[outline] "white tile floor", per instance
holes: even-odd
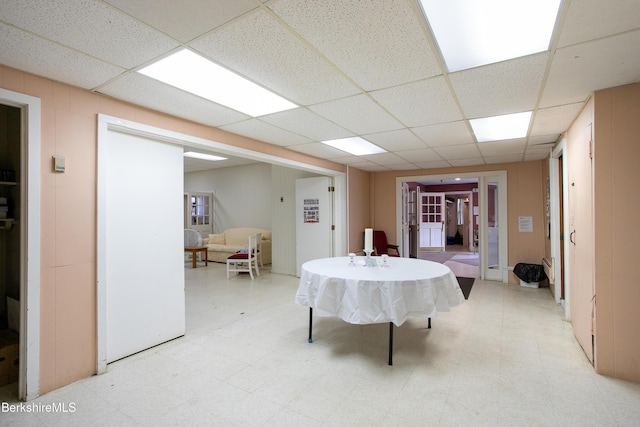
[[[387,325],[352,326],[334,318],[315,318],[313,344],[307,344],[308,309],[292,303],[298,282],[294,277],[271,274],[264,268],[261,276],[252,282],[247,275],[225,280],[225,266],[211,263],[209,267],[185,268],[187,287],[187,335],[110,365],[106,374],[87,378],[40,397],[30,404],[62,403],[75,406],[74,413],[0,413],[0,425],[112,426],[116,425],[305,426],[420,426],[429,425],[568,426],[640,425],[640,385],[595,374],[547,289],[532,289],[477,280],[467,303],[435,318],[430,331],[423,320],[412,319],[395,330],[394,366],[387,366]],[[0,388],[0,401],[16,405],[15,386]]]

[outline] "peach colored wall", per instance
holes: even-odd
[[[640,287],[638,283],[638,251],[637,244],[640,240],[640,229],[637,221],[640,204],[638,186],[640,182],[640,147],[639,141],[640,128],[640,83],[595,92],[594,151],[594,201],[596,314],[595,351],[595,365],[597,372],[633,381],[640,382],[640,311],[637,306],[640,301]]]
[[[41,175],[41,295],[40,392],[44,393],[96,373],[96,252],[97,114],[101,113],[149,125],[224,143],[345,173],[345,166],[226,132],[219,129],[197,124],[139,107],[0,65],[0,87],[9,90],[40,98],[42,108]],[[54,154],[65,157],[67,170],[64,174],[54,174],[51,170],[51,158]]]
[[[404,176],[435,175],[441,174],[464,173],[507,170],[508,202],[508,265],[512,266],[519,262],[540,264],[545,252],[544,210],[543,191],[543,160],[530,162],[436,169],[404,171],[378,172],[374,174],[373,199],[374,218],[373,227],[386,231],[389,241],[394,243],[398,242],[396,232],[396,178]],[[518,233],[518,216],[533,216],[534,233]],[[517,277],[510,271],[509,276],[509,283],[519,283]]]
[[[348,216],[348,252],[355,252],[363,250],[364,244],[363,230],[368,227],[372,227],[371,214],[371,202],[370,187],[371,173],[350,167],[348,170],[348,193],[349,197]]]

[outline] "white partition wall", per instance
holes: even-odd
[[[103,125],[99,151],[98,264],[99,295],[98,299],[99,323],[99,371],[106,369],[106,364],[182,335],[185,331],[184,265],[183,260],[183,150],[182,146],[111,128],[105,132]]]

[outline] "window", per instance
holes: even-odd
[[[206,226],[210,225],[210,216],[211,218],[210,208],[211,204],[210,195],[198,194],[191,194],[190,198],[191,214],[191,226]]]

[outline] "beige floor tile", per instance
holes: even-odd
[[[226,280],[225,265],[212,263],[206,268],[186,269],[187,335],[114,363],[105,374],[87,378],[35,399],[34,405],[55,402],[76,403],[75,413],[0,413],[0,425],[129,425],[294,426],[370,425],[374,426],[473,425],[608,425],[631,426],[640,424],[640,385],[597,375],[576,341],[560,307],[553,300],[548,289],[530,289],[477,279],[468,302],[434,318],[432,329],[427,329],[424,319],[411,319],[394,331],[394,366],[387,366],[388,325],[350,325],[336,318],[314,318],[314,342],[307,344],[308,308],[293,304],[298,278],[273,274],[265,267],[256,281],[242,275]],[[0,387],[0,400],[17,406],[15,386]],[[474,274],[467,264],[452,262],[458,273]]]

